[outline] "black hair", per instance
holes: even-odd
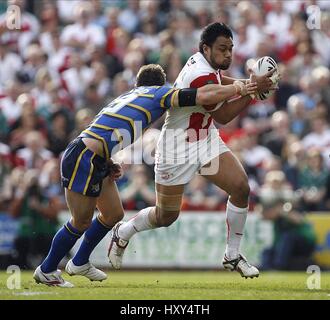
[[[142,86],[161,86],[165,85],[166,79],[166,75],[163,69],[160,65],[156,64],[147,64],[149,65],[142,66],[139,71],[137,75],[136,81],[136,85],[137,87]]]
[[[203,45],[205,44],[210,47],[211,47],[218,37],[222,36],[226,38],[233,38],[233,35],[231,30],[225,23],[215,22],[208,25],[204,28],[202,33],[201,36],[199,46],[199,51],[204,54]]]

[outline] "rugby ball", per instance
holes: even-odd
[[[265,56],[259,59],[258,59],[252,68],[253,73],[258,76],[261,76],[274,69],[276,69],[271,78],[273,81],[273,83],[277,83],[275,82],[278,81],[278,67],[276,62],[272,57],[268,56]],[[274,90],[270,90],[259,94],[257,94],[257,99],[261,100],[265,100],[273,94]]]

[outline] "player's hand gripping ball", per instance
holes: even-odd
[[[273,70],[275,70],[271,76],[270,78],[273,83],[273,84],[272,88],[268,90],[261,93],[257,93],[252,97],[258,100],[264,100],[271,96],[274,92],[277,87],[278,83],[280,79],[280,75],[278,70],[278,66],[274,59],[268,56],[264,56],[256,61],[251,70],[254,75],[258,76],[262,76]]]

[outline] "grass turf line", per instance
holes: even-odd
[[[108,279],[102,282],[91,282],[86,278],[79,276],[70,277],[63,272],[63,277],[74,284],[75,288],[64,288],[50,287],[36,283],[32,277],[32,272],[26,271],[21,272],[21,289],[15,289],[11,290],[7,288],[7,279],[12,275],[2,271],[0,275],[0,300],[91,300],[95,299],[100,300],[175,300],[179,299],[188,300],[236,300],[240,299],[249,300],[297,299],[315,300],[330,300],[330,272],[321,272],[321,289],[315,290],[308,290],[306,282],[310,274],[302,272],[262,272],[260,277],[256,279],[243,279],[238,273],[224,272],[214,272],[206,271],[202,272],[154,271],[139,272],[127,271],[108,271]]]

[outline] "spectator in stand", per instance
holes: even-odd
[[[304,210],[309,211],[319,211],[326,210],[325,204],[326,200],[326,192],[327,184],[329,177],[329,170],[324,166],[324,162],[322,154],[319,150],[315,149],[310,149],[307,153],[306,167],[300,170],[298,178],[298,187],[302,195],[301,206]]]
[[[4,207],[5,203],[9,198],[6,194],[5,186],[7,182],[11,172],[12,166],[10,162],[10,149],[7,145],[0,142],[0,212],[2,211],[1,207]]]
[[[294,194],[292,189],[290,185],[286,179],[285,174],[280,170],[275,170],[273,171],[269,171],[266,175],[264,180],[264,184],[260,187],[259,194],[260,199],[264,202],[268,202],[273,199],[277,199],[279,198],[285,201],[294,201]]]
[[[176,47],[180,50],[185,58],[184,60],[186,60],[194,53],[198,50],[197,46],[199,42],[201,31],[196,29],[196,24],[194,16],[187,13],[176,17],[178,21],[177,25],[177,29],[173,35],[175,40]]]
[[[284,164],[283,165],[283,171],[285,175],[293,190],[297,190],[299,188],[299,184],[298,179],[299,173],[305,165],[305,151],[301,142],[296,136],[295,139],[292,136],[290,140],[289,138],[284,149],[283,160]]]
[[[184,195],[181,210],[201,211],[224,210],[225,206],[228,196],[225,192],[221,190],[217,191],[213,185],[208,184],[207,180],[197,174],[188,185]]]
[[[157,31],[157,25],[156,21],[149,17],[146,17],[141,23],[141,32],[136,33],[135,37],[142,40],[143,43],[147,50],[159,50],[160,44],[160,42]]]
[[[311,225],[306,221],[302,215],[294,209],[292,201],[290,200],[277,197],[273,197],[269,199],[261,199],[262,206],[261,208],[261,212],[264,218],[273,222],[274,238],[272,246],[264,250],[262,254],[261,269],[266,270],[305,270],[310,265],[314,264],[312,256],[316,247],[316,235],[314,230]]]
[[[0,141],[4,141],[7,139],[5,139],[9,131],[9,127],[6,119],[2,112],[1,107],[0,109]]]
[[[70,119],[67,114],[64,110],[60,110],[55,112],[51,115],[50,126],[48,131],[48,135],[49,151],[51,151],[55,157],[59,157],[61,153],[65,150],[70,141],[69,138],[70,131],[70,127],[69,123]]]
[[[76,52],[71,54],[70,59],[70,68],[62,73],[62,79],[64,87],[66,88],[74,103],[75,110],[79,109],[84,107],[84,97],[85,91],[91,83],[94,75],[93,69],[86,65],[86,60],[84,60],[83,56]]]
[[[120,11],[117,15],[118,19],[118,24],[126,31],[132,34],[133,34],[138,31],[138,29],[140,22],[141,15],[140,12],[140,1],[138,0],[128,0],[127,2],[127,6],[124,10]]]
[[[321,152],[324,158],[326,166],[330,165],[329,161],[330,147],[330,130],[328,125],[326,121],[326,115],[322,113],[314,113],[310,119],[311,123],[311,131],[303,138],[302,142],[304,146],[307,151],[313,148],[318,148]]]
[[[52,32],[48,35],[40,38],[40,44],[42,48],[48,55],[48,60],[47,67],[52,77],[56,82],[60,82],[60,77],[62,73],[70,67],[70,59],[73,49],[64,45],[60,39],[60,32],[57,30]]]
[[[279,88],[274,94],[274,100],[276,107],[276,109],[285,110],[287,106],[288,100],[291,96],[299,92],[299,89],[297,85],[290,82],[289,74],[287,66],[285,64],[279,63],[281,64],[278,64],[279,71],[281,75],[281,80],[279,84]]]
[[[93,45],[90,45],[87,52],[88,56],[88,65],[92,66],[94,63],[101,64],[105,66],[105,76],[110,79],[106,79],[110,82],[112,78],[113,80],[114,75],[123,70],[123,69],[119,62],[114,57],[107,54],[105,48]]]
[[[254,175],[257,181],[260,181],[261,177],[260,175],[261,173],[258,169],[262,166],[262,162],[272,157],[272,152],[263,145],[259,144],[258,140],[260,134],[257,127],[245,127],[246,135],[243,137],[244,141],[244,150],[242,153],[243,160],[250,174]]]
[[[92,83],[96,86],[96,90],[98,95],[99,96],[101,101],[105,101],[109,96],[109,94],[111,91],[111,83],[108,77],[107,76],[107,70],[106,65],[100,62],[94,62],[90,65],[93,71],[93,76]]]
[[[156,31],[158,32],[162,31],[165,27],[167,22],[166,19],[166,15],[165,15],[160,7],[160,1],[148,0],[143,0],[141,1],[140,2],[140,18],[141,16],[140,27],[141,25],[141,21],[142,21],[147,18],[152,20],[155,22],[156,26]]]
[[[75,9],[77,5],[83,1],[81,0],[69,0],[71,1],[63,0],[57,0],[56,3],[59,16],[60,19],[62,23],[66,24],[65,25],[73,22],[74,21],[74,17]]]
[[[47,198],[52,200],[53,205],[60,210],[66,210],[67,208],[65,198],[64,191],[61,185],[60,166],[60,160],[54,158],[47,161],[42,168],[41,171],[38,182],[40,187]]]
[[[61,36],[61,40],[64,44],[66,46],[73,48],[77,52],[81,52],[82,54],[86,54],[86,50],[89,44],[100,46],[105,46],[106,40],[104,30],[100,27],[92,23],[92,18],[94,14],[92,4],[87,1],[85,2],[80,2],[74,7],[74,11],[75,23],[67,26],[63,30]]]
[[[5,88],[4,93],[1,99],[0,100],[0,106],[1,112],[6,120],[7,121],[7,125],[10,125],[16,121],[20,116],[22,111],[21,107],[17,102],[17,100],[19,96],[22,92],[22,88],[21,84],[17,81],[9,81],[5,84]]]
[[[290,77],[290,83],[298,83],[301,78],[306,75],[307,78],[310,78],[310,75],[313,69],[317,67],[322,65],[322,62],[319,56],[315,52],[310,42],[308,41],[304,41],[297,44],[297,53],[290,61],[288,65]]]
[[[58,203],[53,197],[47,197],[38,183],[38,178],[40,174],[40,170],[29,170],[24,172],[23,180],[19,185],[11,204],[11,215],[20,221],[20,226],[18,235],[15,241],[15,247],[16,251],[15,264],[24,269],[32,269],[36,267],[47,253],[51,244],[52,239],[57,230],[57,218],[61,208]]]
[[[314,69],[313,69],[312,73],[312,77],[315,82],[315,85],[318,90],[319,99],[318,102],[323,102],[326,104],[327,108],[326,107],[329,116],[330,106],[330,93],[329,89],[330,85],[330,69],[324,66],[321,66]]]
[[[3,40],[2,41],[0,36],[0,91],[3,91],[4,88],[6,83],[10,81],[14,81],[16,73],[22,68],[23,62],[21,56],[15,53],[10,51],[9,48],[8,44]]]
[[[263,145],[265,145],[274,155],[281,156],[283,152],[283,147],[286,141],[288,135],[290,131],[290,121],[288,115],[285,111],[277,111],[272,115],[271,120],[271,127],[272,131],[264,136],[264,141]]]
[[[234,50],[235,61],[240,65],[244,65],[245,61],[246,61],[250,58],[255,57],[256,49],[255,43],[252,42],[248,37],[247,22],[244,20],[239,20],[236,25],[235,28],[237,33],[234,37],[234,41],[235,51]]]
[[[154,205],[156,200],[154,190],[155,186],[153,181],[149,177],[149,175],[145,165],[139,165],[135,164],[137,165],[133,165],[129,178],[128,182],[124,185],[120,191],[121,196],[125,209],[130,210],[140,210],[149,206]]]
[[[41,133],[46,137],[47,133],[46,125],[42,118],[39,117],[36,112],[34,102],[32,96],[28,94],[21,94],[17,99],[17,105],[21,108],[22,112],[19,118],[10,126],[9,141],[10,145],[13,150],[24,147],[24,141],[28,133],[34,130],[38,130]]]
[[[21,55],[23,55],[25,49],[32,41],[36,40],[39,34],[40,30],[40,24],[38,20],[34,15],[30,13],[25,10],[26,4],[26,0],[7,0],[8,6],[14,5],[19,7],[21,15],[20,21],[21,21],[21,29],[8,30],[7,25],[7,13],[2,14],[0,17],[0,36],[6,40],[11,50],[17,52]]]
[[[95,116],[95,114],[92,109],[88,108],[83,108],[76,113],[75,118],[75,122],[74,129],[70,136],[70,141],[74,139],[76,137],[91,123]]]
[[[144,61],[145,57],[139,52],[129,52],[125,55],[123,65],[124,63],[124,70],[122,73],[124,77],[128,82],[130,87],[133,87],[135,83],[136,76],[138,71],[144,63]]]
[[[291,18],[289,13],[285,9],[283,5],[283,1],[277,0],[271,1],[272,8],[273,9],[266,14],[266,25],[265,27],[269,33],[273,35],[275,39],[276,46],[280,48],[284,46],[284,45],[288,40],[289,30],[291,26]]]
[[[296,95],[292,95],[289,99],[287,103],[287,109],[289,114],[290,120],[290,131],[294,134],[301,138],[307,134],[310,130],[310,125],[308,119],[308,115],[306,111],[305,110],[305,106],[304,101],[301,96]]]
[[[20,77],[24,79],[24,82],[30,84],[28,85],[33,86],[37,72],[46,65],[48,58],[45,52],[44,52],[39,44],[32,44],[26,48],[25,54],[25,58],[26,60],[22,68],[18,73]]]
[[[126,92],[130,90],[132,87],[126,78],[123,73],[118,73],[114,78],[112,90],[112,98],[113,98],[117,97]]]
[[[47,89],[51,84],[52,80],[49,72],[47,68],[43,67],[44,68],[39,69],[35,77],[35,86],[31,91],[31,95],[34,101],[36,111],[47,115],[47,113],[51,112],[52,111],[47,109],[51,103],[51,98],[50,94]]]
[[[109,28],[108,32],[107,45],[107,52],[114,60],[118,62],[118,63],[122,68],[124,58],[127,52],[127,47],[129,43],[131,40],[131,36],[128,32],[123,29],[119,27],[113,29]]]
[[[24,139],[24,143],[26,147],[18,150],[17,153],[17,157],[22,160],[23,164],[26,169],[41,169],[46,161],[50,160],[53,156],[52,152],[45,148],[46,143],[45,137],[38,131],[31,131],[25,135]]]
[[[311,36],[313,41],[313,45],[315,49],[323,60],[324,65],[326,66],[330,66],[330,54],[329,56],[330,48],[330,12],[328,11],[322,11],[321,14],[320,29],[316,28],[311,32]]]

